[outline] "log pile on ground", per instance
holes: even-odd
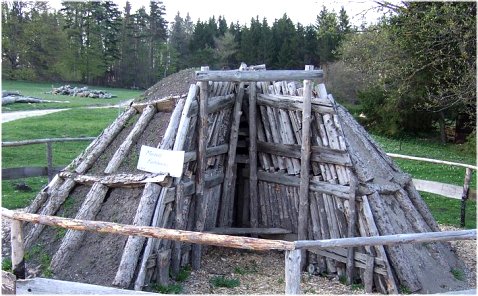
[[[243,71],[197,72],[199,83],[190,85],[187,95],[183,91],[162,99],[150,99],[151,91],[141,103],[136,102],[122,114],[79,156],[39,193],[27,211],[33,213],[146,226],[158,226],[171,229],[226,233],[238,233],[258,235],[278,235],[295,240],[308,240],[440,231],[428,208],[416,190],[409,176],[401,171],[345,109],[336,103],[323,84],[312,85],[309,79],[317,79],[319,71],[257,71],[243,67]],[[183,266],[200,267],[201,246],[150,238],[70,231],[59,237],[56,229],[33,224],[25,233],[27,247],[38,245],[52,257],[51,268],[57,278],[140,290],[146,289],[153,283],[168,284],[170,271],[175,276]],[[430,293],[467,289],[467,284],[455,278],[452,271],[463,270],[464,266],[446,243],[347,248],[309,249],[303,259],[310,272],[334,274],[351,282],[362,282],[367,292],[397,293],[403,291]],[[107,180],[129,175],[132,180],[144,173],[136,169],[138,155],[142,145],[186,152],[182,177],[172,178],[167,184],[155,182],[126,182],[112,186]],[[284,79],[304,76],[304,83]]]
[[[16,103],[69,103],[69,101],[61,101],[47,100],[39,98],[29,96],[25,96],[21,95],[21,93],[17,91],[2,91],[2,106],[5,105]]]
[[[83,97],[93,98],[106,99],[110,99],[116,97],[116,95],[114,95],[108,92],[102,90],[98,90],[90,89],[87,87],[73,87],[69,85],[65,85],[57,88],[53,88],[53,89],[50,93],[56,95],[63,95]]]

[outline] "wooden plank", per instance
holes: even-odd
[[[206,151],[206,158],[212,157],[220,155],[225,154],[227,153],[229,149],[229,145],[227,144],[223,144],[221,145],[207,148]],[[197,154],[196,151],[189,151],[185,153],[184,162],[185,163],[196,161]]]
[[[233,94],[227,94],[229,95],[217,96],[208,98],[207,109],[207,113],[210,114],[232,107],[235,104],[236,100],[236,96]],[[189,117],[197,116],[198,114],[198,103],[193,101],[187,115]]]
[[[22,295],[55,294],[93,294],[97,295],[112,294],[145,295],[157,295],[156,293],[152,293],[115,288],[96,285],[75,282],[41,278],[32,278],[34,279],[21,280],[17,281],[17,294]]]
[[[349,183],[350,191],[350,195],[348,200],[349,212],[348,222],[347,237],[355,237],[355,232],[357,225],[357,220],[356,197],[356,192],[358,180],[350,169],[348,172],[350,179],[350,185]],[[348,285],[352,285],[354,278],[354,256],[355,252],[353,247],[349,247],[348,249],[346,270],[347,282]]]
[[[332,184],[327,182],[310,180],[309,189],[313,191],[333,195],[345,199],[349,198],[349,187],[347,186],[336,184]],[[300,187],[300,179],[297,177],[279,173],[271,173],[260,171],[257,172],[258,180],[281,184],[281,185]]]
[[[3,168],[2,171],[2,177],[1,175],[2,180],[11,180],[32,177],[43,176],[47,176],[48,174],[48,167],[21,167],[17,168]],[[55,167],[51,170],[54,175],[63,169],[63,167]]]
[[[260,94],[257,100],[258,105],[270,107],[283,109],[291,111],[301,111],[303,108],[303,97],[295,97],[278,95],[276,94],[272,95]],[[325,113],[334,114],[335,110],[332,106],[329,101],[328,101],[315,98],[311,100],[311,108],[313,112],[320,113]]]
[[[307,233],[309,217],[309,184],[310,178],[309,174],[310,166],[311,146],[310,139],[311,135],[310,131],[311,119],[311,105],[312,89],[310,80],[304,80],[304,94],[302,114],[301,161],[300,175],[299,198],[298,229],[298,240],[307,240]],[[314,66],[307,65],[305,68],[306,71],[312,71]],[[306,265],[305,259],[301,264],[301,269]],[[304,250],[301,255],[305,258],[306,254]]]
[[[207,108],[208,98],[208,82],[203,80],[200,84],[199,109],[198,134],[197,159],[196,164],[197,168],[196,181],[196,188],[195,197],[196,201],[195,220],[195,230],[200,232],[204,230],[207,210],[207,201],[204,196],[204,182],[206,167],[206,154],[208,130],[208,112]],[[192,252],[192,268],[197,271],[200,267],[201,253],[201,245],[193,245]],[[201,67],[201,71],[209,71],[209,67]]]
[[[111,187],[139,187],[144,186],[147,182],[156,183],[162,185],[169,183],[165,175],[149,173],[139,174],[123,174],[123,173],[104,176],[82,175],[65,171],[58,174],[61,178],[66,179],[72,179],[79,184],[92,185],[95,183],[100,183],[106,186]]]
[[[24,279],[26,275],[26,272],[24,256],[25,250],[24,252],[23,235],[22,222],[14,219],[11,223],[11,255],[12,271],[15,276],[20,279]]]
[[[234,201],[233,188],[235,184],[236,165],[235,164],[240,121],[242,110],[241,112],[244,93],[244,83],[240,83],[234,106],[231,125],[231,130],[229,140],[228,156],[224,181],[222,189],[222,193],[219,217],[219,226],[230,226],[232,223],[232,210]]]
[[[300,281],[301,283],[301,268],[300,270],[301,262],[301,252],[302,251],[298,250],[285,251],[285,294],[292,295],[301,294]]]
[[[223,71],[210,71],[201,69],[201,71],[196,71],[195,77],[197,81],[217,81],[240,82],[268,81],[297,80],[310,79],[308,80],[318,79],[323,77],[323,71],[321,70],[308,71],[296,70],[278,70],[256,71],[229,70]]]
[[[338,262],[345,263],[347,262],[347,258],[346,254],[340,254],[336,252],[336,248],[332,248],[334,249],[309,249],[310,251],[322,256],[326,257],[328,259],[332,259]],[[354,260],[355,267],[362,269],[366,269],[366,265],[367,259],[365,258],[360,259],[355,256],[354,255],[355,259],[355,262]],[[374,267],[373,271],[374,273],[382,275],[387,276],[387,271],[384,267],[376,265],[376,260],[374,263]],[[365,257],[370,257],[367,255],[361,254]],[[356,252],[354,253],[357,255],[360,253]],[[345,253],[347,252],[344,249]]]
[[[327,147],[311,146],[311,160],[317,162],[335,164],[346,166],[351,166],[351,162],[350,158],[346,152],[328,148]],[[301,150],[301,145],[294,144],[290,144],[272,143],[269,142],[257,141],[258,151],[265,152],[280,156],[295,158],[300,158]]]
[[[258,195],[257,159],[257,132],[256,128],[257,112],[257,108],[256,101],[257,97],[256,88],[256,83],[253,82],[249,84],[249,142],[249,164],[250,172],[249,176],[250,186],[250,212],[251,228],[258,228]]]
[[[5,218],[29,222],[75,230],[84,231],[92,231],[102,233],[111,233],[125,235],[134,235],[141,236],[192,243],[251,250],[290,250],[294,249],[294,243],[280,240],[271,240],[225,235],[221,235],[199,232],[169,229],[165,228],[146,226],[137,226],[101,221],[82,220],[26,213],[18,211],[13,211],[2,207],[1,210],[1,215]],[[467,233],[472,233],[468,230],[465,234],[453,236],[454,238],[463,239]]]
[[[208,233],[221,234],[236,235],[255,234],[259,235],[264,234],[288,234],[292,232],[288,229],[278,228],[230,228],[225,227],[223,228],[214,228],[207,231]]]
[[[96,137],[80,137],[76,138],[56,138],[38,139],[28,140],[16,141],[2,142],[2,147],[14,147],[27,145],[40,144],[58,142],[66,142],[87,141],[91,141],[96,139]]]
[[[456,199],[462,199],[463,190],[463,186],[461,186],[432,181],[416,179],[411,179],[417,191],[422,191],[432,193],[444,196],[449,198]],[[468,195],[468,199],[476,200],[476,190],[469,190]]]

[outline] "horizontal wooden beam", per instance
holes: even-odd
[[[295,247],[293,242],[243,237],[205,233],[189,231],[168,229],[156,227],[144,226],[137,226],[101,221],[81,220],[52,216],[33,214],[9,210],[2,207],[1,213],[4,218],[12,219],[75,230],[117,234],[131,236],[139,236],[170,240],[197,244],[201,244],[242,249],[257,250],[291,250]]]
[[[323,71],[321,70],[306,71],[302,70],[278,70],[254,71],[226,70],[228,71],[196,71],[195,77],[197,81],[219,81],[242,82],[265,81],[278,81],[285,80],[290,81],[307,79],[312,80],[323,78]]]
[[[468,168],[472,169],[476,171],[478,168],[477,166],[461,163],[452,162],[427,158],[418,157],[391,153],[387,153],[387,155],[394,158],[398,158],[403,159],[420,161],[439,164],[444,164],[448,165],[461,167]]]
[[[83,175],[65,171],[58,174],[63,179],[67,178],[71,178],[77,183],[81,184],[92,185],[97,182],[110,187],[140,187],[146,185],[144,184],[150,182],[153,183],[157,183],[162,186],[168,183],[167,176],[159,174],[146,173],[142,174],[116,174],[103,176]]]
[[[311,160],[316,162],[336,164],[346,166],[351,166],[351,161],[349,156],[347,152],[343,151],[335,150],[328,148],[316,146],[311,146]],[[301,145],[295,144],[285,144],[273,143],[257,141],[258,151],[266,153],[269,153],[281,156],[295,158],[300,159],[301,155]]]
[[[234,228],[230,227],[232,228],[214,228],[206,232],[209,232],[207,233],[222,234],[235,235],[256,234],[287,234],[291,233],[291,231],[287,229],[279,228]]]
[[[477,232],[476,228],[471,230],[448,231],[401,234],[379,236],[346,238],[319,240],[296,241],[294,246],[298,249],[307,248],[321,248],[321,249],[337,247],[354,247],[365,246],[388,245],[415,243],[462,240],[477,240]]]
[[[347,186],[336,184],[332,184],[327,182],[310,180],[309,185],[309,189],[313,191],[336,196],[341,198],[348,199],[349,193],[349,187]],[[281,173],[270,173],[262,171],[258,171],[258,180],[269,182],[281,184],[287,186],[300,187],[300,181],[299,177],[285,174]]]
[[[257,100],[257,104],[260,105],[277,108],[291,110],[295,110],[302,111],[303,99],[300,97],[283,96],[277,95],[273,95],[259,94]],[[315,98],[311,100],[311,108],[313,112],[326,113],[334,114],[335,110],[329,101],[322,99]]]
[[[211,188],[216,186],[220,184],[224,181],[224,175],[225,174],[221,173],[219,174],[211,175],[207,175],[205,178],[205,182],[204,187],[207,188]],[[184,182],[183,185],[184,186],[183,193],[185,196],[194,194],[196,191],[195,186],[195,182],[193,181],[192,180],[195,180],[195,175],[193,175],[192,177],[191,175],[191,181],[188,181]]]
[[[221,145],[207,148],[206,151],[206,157],[210,157],[217,156],[222,154],[226,154],[228,151],[229,145],[227,144],[223,144]],[[190,151],[185,153],[184,163],[195,161],[197,156],[197,152],[195,151]]]
[[[16,141],[2,142],[2,147],[13,147],[20,146],[37,144],[41,144],[57,142],[66,142],[87,141],[91,141],[97,138],[95,137],[81,137],[77,138],[58,138],[36,139],[28,140]]]
[[[230,95],[223,96],[219,96],[208,98],[207,114],[211,114],[217,112],[224,109],[231,108],[232,108],[233,105],[235,101],[235,94],[228,94]],[[197,101],[193,101],[187,115],[188,117],[197,116],[198,112],[198,105]]]
[[[165,97],[158,100],[151,101],[142,103],[141,102],[132,104],[131,107],[135,109],[140,113],[149,105],[154,105],[156,108],[157,112],[172,112],[176,104],[176,101],[187,96],[187,94],[181,94],[183,95]]]

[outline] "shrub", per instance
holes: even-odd
[[[215,276],[217,277],[213,277],[210,282],[215,287],[221,287],[232,288],[237,287],[241,284],[240,283],[239,279],[234,279],[236,278],[229,279],[223,276]]]

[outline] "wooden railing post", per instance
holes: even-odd
[[[465,172],[465,176],[463,190],[461,201],[461,206],[460,225],[461,227],[465,227],[466,209],[466,202],[468,198],[469,189],[472,173],[472,169],[470,168],[466,168]]]
[[[252,81],[249,85],[249,163],[250,173],[249,177],[250,185],[250,221],[252,229],[258,227],[258,189],[257,166],[257,120],[256,116],[257,112],[256,98],[257,100],[256,83]]]
[[[47,171],[48,179],[49,183],[52,179],[53,177],[53,163],[52,146],[52,142],[47,142],[46,145],[47,167]]]
[[[18,220],[11,220],[11,254],[12,266],[13,274],[19,279],[25,279],[25,273],[24,248],[23,233],[22,226],[22,222]]]
[[[301,267],[300,269],[301,261],[301,249],[295,249],[293,250],[286,250],[285,253],[285,294],[289,295],[290,294],[300,294],[301,292],[300,288],[301,276]]]

